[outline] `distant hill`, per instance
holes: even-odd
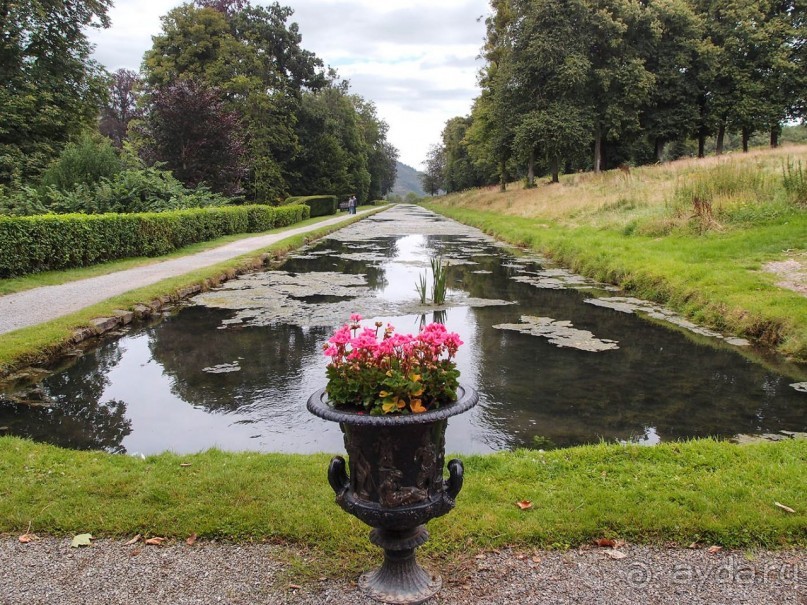
[[[425,195],[420,178],[421,173],[411,167],[400,162],[397,162],[397,175],[394,187],[390,193],[403,196],[412,191],[419,196]]]

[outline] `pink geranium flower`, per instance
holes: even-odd
[[[459,372],[453,359],[462,342],[457,333],[448,332],[444,325],[436,323],[428,324],[416,335],[396,333],[394,327],[389,323],[381,333],[382,322],[375,322],[375,329],[366,326],[360,330],[361,314],[350,315],[351,322],[340,327],[324,347],[324,354],[332,359],[326,369],[329,380],[327,390],[331,403],[337,406],[353,406],[373,414],[398,413],[420,413],[456,400]]]

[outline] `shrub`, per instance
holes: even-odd
[[[311,217],[323,216],[336,214],[338,208],[337,203],[337,196],[331,195],[318,195],[316,196],[293,196],[286,198],[283,205],[294,204],[305,204],[309,206],[311,210]]]
[[[153,167],[142,167],[121,170],[110,178],[103,177],[95,184],[77,183],[67,190],[48,185],[36,190],[26,186],[10,194],[0,193],[0,214],[19,216],[38,214],[49,212],[60,214],[78,213],[99,214],[114,212],[122,213],[151,212],[227,205],[231,200],[202,186],[190,191],[169,172]]]
[[[190,209],[157,213],[84,215],[78,214],[17,217],[0,217],[0,278],[4,278],[38,272],[91,265],[122,258],[142,256],[158,256],[187,245],[231,234],[262,231],[295,223],[308,218],[311,209],[304,205],[292,205],[279,208],[260,206]]]
[[[52,187],[58,190],[69,190],[80,184],[92,185],[98,182],[103,178],[109,178],[121,171],[122,167],[117,154],[110,141],[106,138],[96,138],[87,134],[81,137],[77,142],[68,144],[57,159],[44,171],[42,178],[42,185],[46,187]]]

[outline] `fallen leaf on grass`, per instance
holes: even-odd
[[[715,554],[719,552],[723,549],[721,546],[713,545],[706,550],[710,554]]]
[[[179,466],[184,468],[192,466],[192,463],[180,463],[180,465]]]
[[[142,538],[141,534],[136,534],[133,538],[126,542],[125,545],[132,545],[138,542]]]
[[[698,542],[693,542],[687,547],[690,549],[697,549],[699,546]]]
[[[609,550],[611,551],[606,551],[606,553],[610,558],[615,560],[619,560],[627,558],[627,555],[620,551],[616,550]]]
[[[192,546],[196,543],[197,539],[197,534],[193,533],[186,539],[186,543],[190,546]]]
[[[523,500],[518,502],[514,504],[522,510],[527,510],[532,508],[533,506],[532,501]]]
[[[794,513],[797,512],[793,509],[785,505],[778,502],[774,502],[774,505],[779,508],[789,513]]]
[[[21,535],[18,539],[20,543],[26,544],[39,539],[36,535],[28,533]]]
[[[616,546],[616,541],[611,539],[601,538],[594,541],[597,546],[601,547],[605,547],[612,548]]]
[[[86,533],[77,535],[73,538],[71,543],[71,547],[76,548],[83,546],[91,546],[92,535],[90,534]]]
[[[166,538],[162,537],[154,537],[146,540],[145,539],[145,544],[148,545],[154,545],[159,546],[163,544],[164,541],[165,543]]]

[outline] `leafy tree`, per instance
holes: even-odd
[[[423,189],[430,195],[436,195],[443,189],[445,161],[444,149],[439,145],[432,145],[429,150],[426,162],[426,169],[422,177]]]
[[[301,37],[296,23],[286,24],[293,11],[276,3],[268,6],[253,6],[245,0],[232,1],[223,0],[181,5],[162,17],[163,32],[154,38],[153,47],[146,54],[143,67],[147,85],[157,88],[182,77],[192,76],[221,90],[229,107],[240,114],[248,133],[248,155],[249,175],[245,182],[249,197],[261,201],[274,201],[285,197],[294,178],[293,160],[301,150],[295,125],[301,107],[303,90],[319,90],[327,84],[321,61],[312,53],[301,47]]]
[[[479,129],[472,129],[468,136],[476,150],[477,164],[481,161],[495,161],[501,191],[505,190],[508,177],[507,163],[510,158],[515,117],[509,96],[510,73],[509,62],[512,56],[511,29],[514,19],[513,0],[491,0],[493,14],[485,19],[486,35],[482,53],[488,63],[480,73],[480,84],[483,89],[483,102],[478,106],[479,116],[484,119]],[[486,150],[480,144],[480,140],[484,136],[487,141]]]
[[[120,149],[127,136],[130,122],[134,119],[142,118],[142,111],[138,106],[138,101],[140,94],[137,88],[139,83],[139,76],[135,71],[120,69],[110,76],[108,99],[101,111],[101,119],[99,125],[99,129],[102,134],[110,138],[115,146]]]
[[[765,0],[758,2],[731,0],[693,0],[696,9],[705,20],[709,39],[720,54],[715,64],[714,76],[710,82],[712,97],[709,114],[717,129],[716,153],[722,153],[727,131],[741,132],[743,149],[747,151],[749,138],[757,130],[770,131],[772,144],[776,145],[782,122],[788,118],[799,114],[799,98],[803,89],[804,12],[807,8],[801,0]]]
[[[370,182],[368,194],[368,199],[373,200],[382,199],[395,185],[397,169],[398,150],[387,140],[388,124],[378,117],[375,106],[372,102],[366,101],[357,95],[350,95],[357,115],[359,128],[360,128],[366,149],[367,159],[367,168],[370,174]]]
[[[50,0],[30,0],[26,2],[0,1],[0,144],[0,185],[32,180],[59,153],[66,143],[94,121],[104,93],[104,82],[100,66],[90,59],[91,47],[84,32],[86,27],[108,27],[107,11],[111,0],[74,0],[70,2],[57,2]]]
[[[331,191],[337,194],[355,194],[361,202],[367,199],[371,179],[367,164],[367,153],[352,100],[343,88],[331,87],[318,92],[307,93],[303,97],[302,109],[297,126],[297,137],[301,144],[293,165],[296,170],[295,179],[292,183],[293,190],[303,195],[312,195]]]
[[[643,17],[644,5],[630,0],[588,0],[591,8],[587,27],[582,33],[590,43],[588,58],[590,64],[586,100],[593,110],[592,114],[594,149],[593,166],[595,172],[599,172],[603,163],[603,142],[624,140],[641,132],[639,119],[642,108],[646,105],[655,82],[655,76],[646,68],[635,33]]]
[[[485,184],[491,184],[496,182],[499,169],[497,149],[494,142],[497,129],[493,115],[493,96],[489,88],[483,88],[481,94],[474,100],[471,111],[471,123],[466,132],[465,139],[467,143],[468,155]]]
[[[511,31],[513,50],[510,56],[512,79],[510,102],[518,115],[514,128],[513,150],[518,157],[528,159],[527,177],[528,187],[534,184],[535,162],[538,155],[550,166],[553,182],[557,182],[561,163],[574,156],[591,141],[592,107],[585,94],[591,66],[586,38],[578,35],[580,28],[585,26],[589,17],[588,8],[582,0],[518,0],[513,3],[513,10],[518,17]]]
[[[705,33],[703,21],[697,16],[689,3],[684,0],[667,0],[648,3],[641,54],[647,69],[655,75],[655,83],[641,118],[642,127],[653,148],[654,159],[658,162],[662,160],[665,144],[682,140],[696,129],[699,119],[699,81],[698,66],[705,66],[703,53],[708,52],[703,43]]]
[[[184,79],[157,90],[152,94],[150,111],[144,126],[147,153],[150,160],[164,163],[180,181],[192,189],[203,183],[214,191],[232,196],[242,193],[241,181],[246,172],[244,157],[246,150],[239,118],[235,112],[226,108],[222,100],[220,91],[196,80]]]
[[[548,165],[553,183],[559,182],[559,173],[563,162],[577,157],[591,133],[590,115],[587,110],[556,101],[546,104],[542,109],[532,111],[523,117],[517,129],[514,144],[516,148],[533,150],[537,147]]]
[[[467,131],[471,123],[471,117],[456,117],[447,121],[442,133],[444,160],[443,175],[444,187],[447,192],[452,192],[479,186],[484,183],[469,153],[466,138]]]

